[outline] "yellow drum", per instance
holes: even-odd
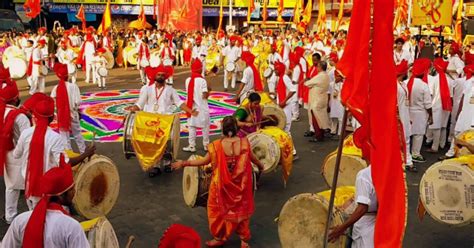
[[[463,132],[457,136],[456,137],[456,138],[467,142],[471,144],[474,144],[474,129],[471,129],[464,132]],[[468,149],[464,147],[460,148],[457,146],[455,146],[455,156],[458,157],[471,154]]]
[[[344,141],[343,149],[339,171],[338,181],[337,186],[351,186],[355,185],[356,176],[358,172],[368,166],[366,162],[362,157],[362,153],[360,149],[355,146],[352,135],[348,135]],[[323,164],[321,169],[323,177],[329,187],[331,187],[334,174],[334,170],[336,163],[337,154],[337,150],[328,155],[325,160]]]
[[[461,226],[471,224],[474,220],[474,199],[473,195],[474,183],[474,154],[462,157],[441,161],[431,166],[424,174],[419,185],[420,198],[423,205],[432,218],[439,222],[455,226]]]
[[[110,222],[104,217],[100,217],[88,221],[80,222],[81,226],[84,231],[89,242],[90,248],[100,248],[104,247],[111,248],[120,248],[119,243],[117,237],[113,228]]]
[[[286,182],[291,172],[293,161],[293,142],[290,136],[286,132],[281,129],[277,127],[267,127],[257,132],[266,134],[274,138],[278,144],[280,149],[280,163],[282,166],[283,177],[286,184]]]
[[[314,248],[323,247],[324,233],[329,206],[329,198],[331,190],[315,194],[309,193],[300,194],[291,198],[286,202],[281,211],[278,220],[278,232],[282,248],[293,248],[310,247]],[[355,187],[346,186],[337,188],[333,213],[333,220],[330,227],[341,225],[352,213],[356,206],[354,199]],[[347,236],[342,236],[334,243],[329,243],[328,247],[333,248],[345,248],[347,241]]]
[[[138,63],[138,49],[134,47],[128,46],[124,49],[123,54],[124,52],[124,57],[128,60],[126,61],[132,65],[137,65]]]

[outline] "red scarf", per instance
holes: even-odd
[[[27,75],[30,76],[32,75],[33,61],[33,54],[34,50],[33,48],[32,54],[31,54],[27,69]]]
[[[286,86],[284,82],[284,76],[285,76],[284,74],[280,76],[279,79],[277,86],[277,91],[278,101],[279,103],[283,102],[286,98],[287,97]]]
[[[188,108],[192,109],[194,101],[194,93],[195,79],[198,78],[202,78],[201,74],[196,73],[192,73],[191,78],[189,83],[187,92],[188,94],[187,100],[186,104]],[[191,113],[187,113],[187,118],[191,117]]]
[[[259,92],[263,92],[264,90],[260,75],[259,71],[258,70],[254,64],[253,62],[251,63],[249,63],[248,66],[252,69],[253,73],[254,83],[254,87],[255,91]]]
[[[59,128],[61,131],[65,131],[67,132],[71,131],[71,113],[68,94],[66,83],[68,83],[64,80],[62,79],[61,78],[57,87],[56,102],[56,103],[58,123]]]
[[[25,228],[23,240],[23,248],[44,248],[44,229],[46,218],[47,210],[54,210],[59,211],[66,215],[70,215],[59,203],[49,202],[49,196],[44,196],[39,202],[33,211],[27,224]]]
[[[452,109],[452,104],[448,83],[447,78],[444,70],[435,65],[434,67],[438,73],[440,86],[439,91],[440,89],[440,93],[442,105],[442,109],[445,111],[451,111]]]
[[[85,66],[86,62],[84,52],[85,54],[85,49],[87,42],[93,42],[91,43],[95,46],[93,47],[96,48],[96,43],[94,38],[93,37],[90,39],[88,39],[82,44],[81,49],[78,55],[77,59],[76,64],[81,64],[83,69],[84,70],[85,70]]]
[[[36,117],[36,125],[30,145],[27,169],[26,176],[26,185],[25,194],[26,198],[32,196],[41,197],[40,182],[42,175],[43,177],[44,165],[44,159],[45,137],[48,126],[48,117]]]
[[[0,176],[3,176],[4,170],[4,166],[6,166],[6,156],[9,151],[13,150],[14,146],[13,139],[13,128],[15,123],[15,119],[21,114],[25,114],[25,110],[16,109],[12,109],[8,114],[4,121],[4,124],[2,128],[0,128],[0,148],[1,146],[0,153]],[[4,116],[3,114],[2,117]]]
[[[310,79],[316,76],[319,72],[317,69],[318,68],[314,65],[307,71],[307,75],[306,75],[308,79]]]
[[[145,58],[148,59],[150,58],[150,52],[148,46],[142,44],[140,45],[139,54],[139,60],[141,60],[143,56],[143,51],[145,54]]]
[[[411,99],[412,87],[413,89],[414,81],[415,77],[413,76],[412,75],[408,82],[407,86],[408,90],[408,94],[410,100]],[[428,73],[427,71],[424,75],[423,79],[421,80],[425,83],[427,83],[428,79],[427,80]]]
[[[165,51],[168,51],[169,58],[172,59],[173,59],[173,54],[172,56],[171,48],[169,47],[167,47],[163,49],[161,53],[161,58],[164,59],[166,54]]]

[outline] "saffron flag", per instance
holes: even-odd
[[[459,0],[459,4],[458,6],[456,19],[455,30],[455,41],[459,44],[463,43],[462,42],[462,26],[461,28],[462,22],[462,16],[463,0]]]
[[[303,33],[305,32],[309,24],[311,19],[313,6],[312,7],[313,0],[309,0],[303,12],[302,18],[298,26],[298,30]]]
[[[284,0],[279,0],[279,4],[277,10],[277,15],[278,13],[277,20],[278,22],[282,22],[285,20],[282,17],[284,9]]]
[[[111,28],[112,24],[111,11],[110,4],[110,0],[108,0],[106,6],[101,23],[97,30],[97,33],[100,33],[105,36],[109,29]]]
[[[404,175],[402,164],[404,137],[399,135],[402,131],[397,119],[397,86],[393,56],[393,26],[394,0],[374,0],[373,8],[373,40],[370,41],[371,13],[371,0],[354,1],[346,48],[342,58],[337,67],[346,78],[341,94],[342,102],[362,125],[354,134],[354,143],[361,148],[364,155],[370,162],[372,166],[372,178],[378,200],[378,206],[374,241],[375,247],[402,247],[406,221],[406,192]],[[371,63],[372,68],[369,67],[369,51],[371,53]],[[370,42],[372,44],[372,50],[368,51]]]
[[[342,22],[344,11],[344,0],[340,0],[339,7],[338,17],[337,21],[337,25],[335,30],[338,31],[342,24]]]
[[[141,1],[140,7],[140,11],[138,17],[138,19],[140,23],[143,27],[145,27],[147,23],[146,21],[146,17],[143,4]]]
[[[268,17],[267,6],[268,0],[263,0],[263,6],[262,15],[263,23],[265,23]]]
[[[407,0],[396,0],[396,4],[395,9],[396,7],[394,23],[393,28],[395,29],[401,25],[402,24],[406,25],[408,20],[408,7]]]
[[[301,18],[301,13],[303,9],[303,0],[296,0],[295,6],[294,8],[293,19],[293,23],[298,26],[299,23]]]
[[[319,0],[319,10],[317,23],[317,27],[318,33],[322,33],[325,32],[326,28],[326,13],[325,4],[325,0]]]
[[[25,10],[27,16],[33,19],[34,18],[35,18],[40,14],[41,10],[41,1],[39,0],[26,0],[23,6]]]
[[[153,20],[157,20],[158,15],[157,11],[158,12],[157,10],[158,6],[158,0],[153,0]]]
[[[218,30],[216,36],[218,37],[221,30],[222,29],[223,13],[223,1],[225,0],[221,0],[219,1],[220,3],[219,20]],[[218,39],[220,38],[216,38]]]
[[[80,20],[82,24],[82,30],[85,31],[86,29],[86,20],[84,7],[81,3],[81,5],[77,13],[76,18]]]
[[[249,0],[248,10],[247,21],[248,22],[250,22],[252,13],[255,9],[255,5],[254,0]]]

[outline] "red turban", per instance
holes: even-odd
[[[44,229],[46,218],[47,209],[60,211],[68,215],[68,213],[58,203],[50,202],[50,196],[59,196],[71,189],[74,185],[73,173],[70,165],[65,163],[64,159],[64,155],[61,154],[59,167],[53,168],[40,177],[41,184],[38,185],[42,198],[33,211],[25,228],[25,231],[23,239],[23,248],[30,248],[35,247],[44,248]]]
[[[282,63],[278,61],[277,60],[274,64],[274,67],[278,75],[278,76],[282,77],[285,74],[286,68],[285,64]]]
[[[451,49],[454,51],[452,52],[459,55],[460,53],[460,47],[458,43],[454,41],[451,43]]]
[[[303,47],[302,47],[299,46],[295,48],[294,53],[298,59],[298,63],[299,61],[299,59],[304,56],[305,51]]]
[[[446,111],[451,111],[452,109],[452,105],[451,96],[448,83],[447,77],[445,72],[448,66],[448,62],[443,60],[442,58],[436,58],[434,61],[434,67],[438,73],[439,79],[441,102],[442,102],[442,109]]]
[[[63,80],[67,80],[68,76],[68,71],[67,66],[66,64],[62,64],[57,62],[57,63],[54,64],[53,70],[58,78],[62,79]]]
[[[203,65],[200,59],[194,59],[191,65],[191,76],[187,89],[187,97],[186,106],[191,109],[193,108],[194,100],[194,91],[195,79],[198,78],[202,78],[202,74],[201,76],[202,70]],[[188,112],[187,114],[187,118],[191,117],[191,116]]]
[[[38,30],[38,32],[44,32],[42,33],[46,32],[47,29],[44,27],[40,27]]]
[[[423,80],[426,84],[427,80],[427,77],[428,71],[431,65],[431,61],[429,59],[425,58],[420,58],[415,60],[413,66],[412,71],[412,75],[409,81],[407,86],[409,94],[409,99],[411,96],[411,94],[414,82],[414,79],[416,76],[425,75]]]
[[[201,36],[197,36],[196,39],[197,44],[198,43],[202,42],[202,37]]]
[[[402,62],[400,64],[396,65],[396,70],[397,76],[404,75],[406,75],[408,71],[408,62],[406,60],[402,60]]]
[[[5,83],[0,83],[1,87],[0,88],[0,98],[2,99],[7,103],[15,99],[19,96],[19,91],[16,82],[12,81]]]
[[[230,42],[237,42],[238,40],[238,36],[232,35],[230,38]]]
[[[294,53],[290,53],[289,56],[290,63],[289,68],[292,69],[298,65],[299,63],[299,57]]]
[[[38,42],[38,44],[45,45],[46,44],[46,40],[42,39],[41,38]]]
[[[469,64],[471,65],[466,65],[463,70],[464,70],[464,72],[466,75],[466,80],[469,80],[472,76],[474,72],[474,64]]]
[[[281,102],[285,99],[287,94],[286,91],[286,86],[284,82],[284,77],[286,69],[286,65],[280,62],[278,60],[274,65],[276,71],[279,77],[279,80],[276,87],[278,101]]]
[[[336,41],[336,46],[339,47],[343,46],[345,42],[345,41],[341,39],[340,39]]]
[[[178,224],[174,224],[166,230],[161,239],[158,248],[201,248],[201,239],[198,233],[193,229],[189,227],[182,225]]]
[[[145,73],[150,81],[149,84],[149,86],[153,85],[155,83],[155,79],[158,74],[165,74],[165,78],[168,78],[168,72],[165,66],[161,65],[157,67],[152,67],[150,66],[145,68]]]
[[[28,112],[33,112],[33,108],[35,107],[37,103],[48,98],[49,96],[43,93],[39,92],[35,93],[25,101],[21,107],[23,109]]]
[[[203,64],[202,64],[201,60],[197,59],[194,59],[191,65],[191,69],[192,73],[196,73],[201,74],[203,68]]]
[[[260,73],[258,69],[256,67],[254,63],[255,57],[253,54],[247,51],[243,51],[245,52],[242,52],[241,59],[252,69],[253,73],[254,83],[254,87],[255,91],[260,92],[261,92],[264,90],[263,85],[261,81]]]
[[[329,59],[333,61],[335,63],[337,63],[339,59],[338,56],[339,55],[335,52],[331,52],[329,55]]]

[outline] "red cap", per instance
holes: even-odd
[[[70,165],[65,163],[64,157],[62,154],[59,167],[55,167],[47,171],[43,176],[41,180],[41,190],[44,195],[51,196],[58,196],[64,193],[68,190],[71,189],[74,184],[73,172]]]
[[[453,51],[455,54],[459,54],[460,52],[460,47],[458,43],[454,41],[451,43],[451,49],[453,49]]]
[[[249,65],[254,63],[255,57],[251,52],[245,51],[243,53],[242,51],[241,59]]]
[[[433,62],[433,66],[434,66],[436,70],[446,71],[447,68],[449,63],[446,61],[445,61],[441,58],[435,58]]]
[[[201,248],[201,239],[198,233],[193,229],[189,227],[182,225],[178,224],[174,224],[168,228],[163,235],[160,241],[158,248]]]
[[[9,69],[5,68],[2,62],[0,60],[0,81],[10,79],[10,76]]]
[[[90,26],[87,28],[87,31],[91,33],[95,31],[94,27]]]
[[[38,44],[45,45],[46,45],[46,40],[42,39],[41,38],[38,42]]]
[[[202,42],[202,37],[201,36],[197,36],[196,39],[197,44],[198,43]]]
[[[37,103],[50,97],[43,93],[38,92],[36,93],[35,93],[29,98],[24,102],[21,108],[29,112],[33,112],[33,108],[37,105]]]
[[[197,59],[194,59],[191,65],[191,71],[194,73],[201,73],[203,68],[203,64],[202,64],[201,60]]]
[[[68,76],[68,69],[66,64],[62,64],[58,62],[57,61],[54,65],[53,70],[59,79],[66,80],[67,80]]]
[[[298,58],[298,59],[302,57],[304,55],[305,51],[303,47],[299,46],[295,48],[294,52],[295,54]]]
[[[40,27],[38,30],[38,32],[44,32],[42,33],[46,32],[47,29],[44,27]]]
[[[238,40],[238,36],[233,35],[230,37],[230,41],[233,42],[237,42]]]
[[[400,64],[396,65],[396,70],[397,76],[404,75],[406,75],[408,71],[408,62],[406,60],[402,60],[402,62]]]
[[[286,70],[286,68],[285,64],[282,63],[278,61],[277,60],[274,64],[274,67],[275,69],[278,74],[278,76],[280,76],[284,75],[284,74]]]
[[[337,63],[339,58],[338,59],[338,54],[335,52],[331,52],[329,55],[329,59],[331,60],[335,63]]]
[[[169,77],[168,76],[168,72],[166,68],[162,65],[161,65],[157,67],[152,67],[150,66],[145,68],[145,73],[150,81],[149,85],[153,85],[155,81],[156,76],[159,74],[165,74],[165,78]]]
[[[429,59],[425,58],[420,58],[415,60],[413,65],[412,72],[413,75],[416,76],[424,75],[429,69],[431,65],[431,61]]]
[[[40,117],[50,117],[54,116],[54,101],[52,98],[48,96],[47,98],[43,99],[37,103],[34,107],[33,111],[34,115],[36,115]]]
[[[17,85],[14,81],[10,81],[10,83],[6,83],[6,84],[3,88],[3,84],[2,87],[0,89],[0,99],[2,99],[6,102],[9,102],[13,100],[19,96],[19,91]]]
[[[474,73],[474,64],[468,64],[470,65],[466,65],[463,70],[464,70],[465,75],[466,73],[466,78],[467,80],[471,78]]]

